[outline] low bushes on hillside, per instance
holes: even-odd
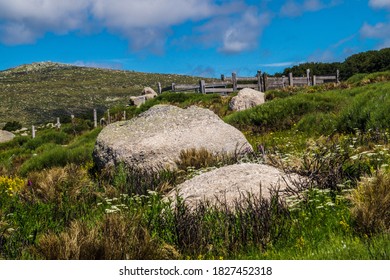
[[[281,99],[277,99],[251,109],[231,114],[224,118],[226,122],[245,130],[249,129],[256,132],[265,132],[290,129],[292,127],[304,116],[311,113],[317,113],[322,112],[324,113],[337,111],[337,110],[345,101],[345,97],[334,92],[331,92],[327,94],[301,94]]]
[[[20,122],[16,121],[9,121],[11,122],[7,122],[2,129],[8,131],[12,132],[22,128],[22,124]]]

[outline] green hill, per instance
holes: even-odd
[[[0,72],[0,128],[8,121],[16,120],[25,125],[35,123],[54,122],[57,117],[68,117],[72,114],[79,116],[92,116],[92,109],[97,108],[100,115],[106,109],[119,104],[124,105],[128,103],[129,96],[140,94],[145,86],[149,86],[157,90],[157,82],[161,82],[164,88],[172,83],[197,83],[200,78],[171,74],[157,74],[82,67],[57,63],[45,62],[26,65]]]

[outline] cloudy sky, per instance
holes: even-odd
[[[310,61],[327,62],[342,61],[351,54],[369,50],[390,47],[390,0],[65,0],[0,0],[0,70],[31,62],[50,61],[80,65],[150,72],[174,73],[218,77],[221,73],[228,74],[234,71],[241,75],[254,75],[258,69],[272,73],[298,63]]]

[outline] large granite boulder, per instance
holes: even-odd
[[[262,104],[265,103],[265,95],[263,92],[257,91],[249,88],[245,88],[241,90],[240,90],[237,96],[233,97],[230,102],[229,104],[229,108],[234,111],[240,111],[248,109]]]
[[[231,206],[237,201],[248,199],[248,194],[258,197],[260,196],[265,199],[270,199],[271,194],[270,190],[281,192],[289,186],[293,188],[294,182],[304,181],[304,179],[296,174],[287,174],[280,170],[269,165],[250,163],[242,163],[233,165],[225,166],[199,175],[179,185],[166,196],[174,202],[177,195],[183,198],[188,205],[193,206],[202,201],[206,201],[216,204],[220,203]]]
[[[169,105],[157,105],[129,121],[117,122],[105,127],[98,136],[94,151],[94,159],[98,167],[112,166],[122,162],[127,166],[133,169],[143,171],[157,171],[163,169],[173,170],[177,168],[176,163],[180,157],[180,151],[194,149],[205,149],[214,154],[230,154],[251,152],[252,148],[240,131],[224,122],[212,111],[194,106],[184,109]]]
[[[3,143],[11,141],[15,136],[13,133],[3,130],[0,130],[0,143]]]

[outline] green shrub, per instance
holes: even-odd
[[[72,119],[70,124],[65,126],[63,129],[64,132],[68,134],[75,135],[80,135],[84,132],[89,131],[93,126],[92,122],[89,120],[88,120],[76,118]]]
[[[23,146],[28,149],[33,150],[34,150],[41,146],[45,144],[51,143],[60,145],[64,145],[68,143],[73,138],[66,133],[62,131],[50,130],[46,130],[48,131],[43,131],[37,135],[35,139],[29,139]]]
[[[244,130],[248,129],[259,132],[276,131],[288,129],[292,127],[304,116],[309,113],[320,112],[324,113],[337,111],[344,101],[344,97],[339,95],[335,92],[330,92],[327,94],[300,94],[286,98],[273,100],[262,105],[248,110],[234,113],[224,118],[227,123],[234,125]]]
[[[22,124],[20,122],[16,121],[12,121],[8,122],[4,125],[3,130],[10,131],[15,131],[22,128]]]
[[[72,142],[65,146],[52,143],[48,143],[44,144],[43,138],[39,138],[34,142],[33,139],[28,143],[39,143],[39,148],[35,150],[37,154],[30,158],[21,165],[20,172],[23,175],[27,175],[28,172],[42,170],[46,168],[57,167],[62,167],[72,163],[82,165],[87,162],[92,161],[92,154],[97,134],[102,130],[98,128],[75,138]],[[64,135],[64,139],[70,138],[64,133],[58,135]],[[51,132],[55,135],[58,132]],[[54,138],[60,140],[63,138]]]

